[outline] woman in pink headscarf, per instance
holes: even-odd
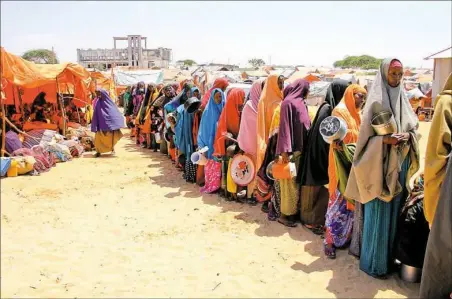
[[[263,86],[265,82],[260,80],[254,82],[251,88],[249,95],[249,99],[246,103],[243,109],[238,138],[239,147],[247,154],[253,158],[254,163],[256,163],[256,150],[257,144],[255,140],[257,133],[257,119],[258,105]],[[248,185],[247,193],[248,203],[253,205],[257,204],[257,202],[253,195],[255,187],[255,180]]]

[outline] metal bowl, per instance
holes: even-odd
[[[272,161],[271,161],[266,168],[266,173],[267,177],[271,180],[275,180],[275,178],[273,176],[272,168],[274,163],[276,162]]]
[[[397,125],[392,113],[389,111],[383,111],[373,115],[371,122],[371,124],[374,130],[377,135],[382,136],[392,134],[397,132]]]
[[[333,116],[329,116],[322,121],[319,129],[322,136],[325,142],[330,144],[334,141],[339,140],[343,140],[346,135],[347,131],[347,127],[346,122],[342,119],[338,117]]]
[[[198,110],[201,105],[201,101],[197,98],[195,97],[193,97],[189,99],[184,103],[184,108],[188,113],[192,113]]]
[[[402,264],[401,267],[400,272],[400,276],[403,281],[414,283],[419,283],[421,280],[422,273],[422,269]]]

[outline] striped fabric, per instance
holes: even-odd
[[[24,137],[23,146],[26,148],[31,149],[33,146],[38,145],[39,145],[43,135],[46,130],[42,129],[37,129],[39,130],[33,130],[26,133],[29,134]]]

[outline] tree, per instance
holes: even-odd
[[[247,62],[250,64],[255,68],[257,68],[261,66],[264,66],[265,65],[265,61],[262,59],[258,58],[255,58],[251,59]]]
[[[333,63],[334,67],[343,68],[350,68],[371,69],[378,69],[381,63],[382,59],[380,59],[367,55],[364,55],[360,56],[345,56],[343,60],[339,60]]]
[[[183,63],[185,67],[186,66],[192,66],[196,64],[197,64],[194,60],[190,59],[187,59],[183,60],[176,61],[179,63]]]
[[[44,49],[34,49],[32,50],[26,51],[22,56],[23,59],[34,62],[38,64],[55,64],[59,63],[56,55],[52,50]]]

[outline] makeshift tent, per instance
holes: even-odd
[[[447,47],[449,48],[443,50],[428,57],[424,58],[425,60],[434,59],[434,70],[432,92],[432,98],[435,99],[438,94],[441,90],[445,83],[449,75],[452,71],[452,47]],[[418,81],[422,84],[421,80]],[[422,81],[425,82],[427,81]]]
[[[109,92],[110,97],[114,100],[116,100],[117,96],[115,83],[111,76],[106,73],[102,72],[94,71],[95,72],[90,72],[91,77],[93,80],[97,88],[101,88],[104,89]]]
[[[74,95],[74,104],[80,107],[90,103],[90,93],[94,91],[94,85],[88,71],[78,64],[69,63],[59,64],[38,64],[25,60],[18,56],[9,53],[1,46],[1,58],[0,63],[2,83],[5,87],[6,104],[14,104],[17,94],[13,92],[19,88],[24,92],[21,97],[22,103],[31,103],[36,95],[41,91],[46,92],[48,102],[57,103],[56,95],[57,91],[64,94],[68,91]]]
[[[311,83],[314,82],[321,81],[319,77],[313,74],[308,74],[308,75],[304,77],[304,79]]]
[[[328,88],[329,87],[331,83],[330,82],[322,81],[311,82],[307,101],[308,105],[315,106],[317,106],[321,104],[325,99]]]
[[[114,69],[113,71],[115,83],[117,85],[128,86],[135,85],[142,81],[146,84],[152,83],[154,84],[158,84],[163,82],[163,71],[159,70],[124,70]]]

